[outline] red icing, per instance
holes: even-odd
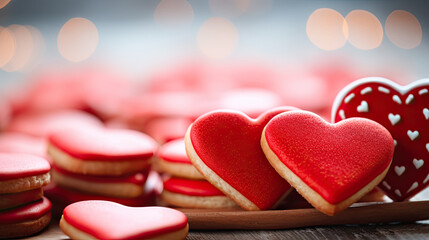
[[[147,178],[149,170],[145,171],[146,172],[135,173],[125,176],[114,177],[108,176],[96,176],[80,174],[70,172],[57,166],[53,166],[54,171],[56,171],[62,174],[73,178],[90,182],[112,183],[130,183],[140,185],[144,185],[145,182]]]
[[[34,137],[28,135],[17,133],[4,133],[0,135],[0,152],[11,153],[25,153],[32,154],[43,157],[46,157],[47,142],[44,138]]]
[[[264,127],[269,120],[276,115],[295,108],[286,107],[271,110],[266,112],[256,119],[252,119],[242,113],[233,111],[217,111],[206,114],[197,119],[193,124],[191,129],[190,136],[193,147],[202,161],[221,178],[261,209],[269,209],[289,190],[290,186],[271,166],[265,156],[260,145],[260,138]]]
[[[48,173],[50,170],[50,165],[48,161],[42,158],[33,155],[17,153],[0,153],[0,181],[12,180],[13,179],[28,177]]]
[[[152,157],[158,146],[154,140],[145,134],[136,131],[121,129],[107,129],[87,126],[89,127],[70,130],[59,131],[49,136],[49,142],[54,146],[72,156],[81,160],[100,161],[113,161],[146,160]]]
[[[42,199],[32,203],[23,206],[0,212],[0,224],[7,224],[18,223],[27,221],[36,220],[48,213],[49,213],[52,207],[51,202],[44,196]]]
[[[18,206],[35,201],[41,198],[43,194],[43,190],[40,188],[31,190],[16,193],[4,194],[0,194],[0,211],[9,208]]]
[[[65,188],[58,186],[53,183],[44,188],[44,193],[54,204],[59,206],[63,208],[72,203],[81,201],[92,200],[102,200],[116,202],[124,205],[131,206],[142,206],[155,205],[155,199],[162,191],[162,181],[160,177],[157,173],[152,171],[149,175],[144,188],[144,194],[136,198],[119,198],[94,195],[70,189]]]
[[[376,121],[386,128],[397,142],[391,168],[383,181],[378,187],[392,199],[396,201],[402,201],[410,198],[427,187],[429,183],[429,135],[428,131],[429,117],[429,92],[423,94],[418,93],[425,88],[429,91],[429,80],[423,80],[419,83],[414,81],[413,86],[400,86],[386,79],[373,78],[359,80],[362,82],[355,83],[345,88],[344,97],[338,98],[336,103],[333,108],[333,119],[337,122],[341,120],[339,111],[343,110],[346,118],[355,117],[363,117]],[[366,101],[369,108],[369,112],[358,112],[357,108],[362,101]],[[419,132],[419,136],[414,141],[407,135],[408,130]],[[392,118],[394,125],[389,119],[389,114],[400,116],[400,121],[395,123],[396,118]],[[419,160],[423,160],[423,165],[418,168],[414,165],[414,159]],[[346,104],[344,99],[352,93],[356,96]],[[362,90],[369,87],[373,90],[369,93],[365,94],[361,94]],[[402,104],[400,104],[392,100],[394,95],[398,96]],[[412,93],[414,100],[407,104],[407,99]],[[379,87],[387,89],[389,93],[378,91]],[[399,170],[404,169],[400,176],[395,170],[395,168]],[[424,114],[424,109],[427,109],[427,118]],[[419,185],[412,189],[412,186],[416,184]]]
[[[360,118],[351,119],[335,124],[330,124],[315,114],[304,111],[293,111],[276,116],[268,123],[265,129],[265,137],[270,148],[279,159],[308,186],[319,194],[327,201],[332,204],[336,204],[346,199],[354,194],[369,183],[389,166],[393,155],[394,146],[392,137],[386,129],[375,122]]]
[[[18,132],[38,137],[47,137],[49,134],[59,130],[66,129],[74,129],[87,126],[92,126],[101,127],[102,123],[96,118],[84,112],[79,111],[67,110],[52,113],[26,114],[19,115],[18,117],[14,118],[8,126],[6,130],[13,132]]]
[[[222,192],[212,185],[207,181],[203,180],[193,180],[178,178],[174,178],[172,177],[164,180],[164,189],[171,192],[187,195],[194,196],[225,196]]]
[[[185,144],[183,139],[179,139],[167,143],[163,145],[160,149],[159,153],[159,157],[163,159],[165,161],[176,163],[192,164],[192,163],[189,159],[186,153]]]
[[[129,207],[116,203],[105,201],[82,201],[70,205],[65,208],[63,214],[64,218],[70,225],[99,239],[143,239],[155,237],[180,230],[186,227],[187,223],[187,217],[181,212],[170,208],[160,207]]]

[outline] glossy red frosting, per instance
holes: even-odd
[[[77,129],[58,131],[49,136],[49,142],[55,147],[72,156],[81,160],[100,161],[115,161],[146,160],[153,156],[157,149],[158,145],[153,139],[146,135],[137,131],[121,129],[113,129],[101,128],[90,126]]]
[[[17,223],[34,220],[38,219],[44,215],[50,212],[52,205],[50,201],[45,197],[35,202],[19,207],[4,211],[0,211],[0,224],[8,224]]]
[[[283,164],[299,177],[302,181],[327,201],[332,204],[336,204],[348,198],[365,186],[384,171],[390,164],[394,149],[393,140],[389,132],[382,126],[376,122],[361,118],[349,119],[336,124],[330,124],[315,114],[304,111],[293,111],[276,116],[268,123],[265,129],[265,137],[270,148]]]
[[[172,141],[164,144],[160,149],[159,153],[159,157],[163,159],[165,161],[176,163],[192,164],[187,155],[186,152],[184,140],[183,138],[181,139],[174,140]]]
[[[275,205],[280,198],[290,189],[290,185],[282,178],[276,172],[269,163],[264,154],[260,145],[260,138],[264,127],[272,117],[280,113],[293,109],[289,107],[285,107],[271,110],[266,112],[256,119],[252,119],[240,112],[232,111],[217,111],[206,114],[200,117],[193,123],[190,134],[192,144],[197,154],[207,167],[213,171],[221,178],[261,209],[268,209]]]
[[[32,155],[27,154],[15,153],[0,153],[0,181],[12,180],[13,179],[28,177],[48,173],[51,168],[49,162],[43,158]]]
[[[93,236],[98,239],[143,239],[156,237],[160,235],[166,234],[180,230],[186,227],[187,223],[187,217],[181,212],[170,208],[160,207],[129,207],[116,203],[105,201],[97,201],[84,201],[75,203],[68,206],[64,209],[63,216],[66,221],[74,227]]]
[[[149,169],[144,172],[130,174],[130,175],[116,177],[106,176],[96,176],[81,174],[73,173],[54,165],[53,170],[58,172],[69,177],[90,182],[111,183],[130,183],[140,185],[144,185],[148,175]]]
[[[422,79],[405,86],[399,85],[389,80],[381,78],[366,78],[355,82],[344,88],[344,90],[338,95],[333,107],[333,112],[332,121],[339,122],[342,118],[361,117],[371,119],[383,125],[391,134],[396,143],[395,150],[391,167],[385,178],[378,187],[387,195],[392,199],[396,201],[402,201],[410,198],[426,188],[429,184],[429,134],[428,130],[429,122],[429,79]],[[366,103],[367,108],[363,108],[365,104]]]
[[[171,177],[164,180],[164,189],[171,192],[187,195],[194,196],[224,196],[224,194],[219,190],[207,181],[205,180],[193,180],[178,178]]]
[[[0,152],[11,153],[25,153],[37,155],[46,158],[47,141],[43,138],[30,136],[25,134],[17,133],[2,133],[0,136]]]

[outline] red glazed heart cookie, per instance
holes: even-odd
[[[234,111],[216,111],[208,113],[198,118],[189,128],[185,138],[185,143],[187,152],[190,159],[194,165],[204,176],[208,181],[219,189],[232,199],[243,208],[247,210],[261,210],[273,208],[291,189],[288,183],[278,175],[268,162],[259,144],[260,136],[264,127],[269,120],[278,114],[295,108],[286,107],[271,110],[264,113],[256,119],[252,119],[240,112]]]
[[[304,111],[292,111],[276,116],[267,124],[261,138],[261,145],[269,161],[279,174],[284,178],[309,202],[316,208],[326,214],[331,215],[341,211],[358,200],[371,190],[384,178],[392,159],[394,147],[393,140],[389,132],[381,125],[373,121],[361,118],[349,119],[336,124],[330,124],[315,114]]]
[[[65,208],[60,223],[60,228],[72,239],[150,239],[185,239],[188,231],[187,217],[179,211],[173,209],[161,207],[129,207],[116,203],[105,201],[82,201],[70,205]]]
[[[57,166],[70,172],[82,174],[105,176],[122,176],[131,173],[142,171],[148,168],[151,159],[157,149],[158,145],[153,139],[146,135],[136,131],[121,129],[109,129],[90,126],[69,130],[57,131],[49,136],[49,141],[48,152]]]
[[[344,88],[338,95],[334,103],[332,111],[332,120],[337,123],[343,119],[354,117],[364,117],[375,121],[379,123],[389,130],[395,142],[395,150],[391,168],[382,182],[378,187],[382,190],[392,199],[396,201],[402,201],[410,198],[427,187],[429,183],[429,134],[428,130],[429,118],[429,79],[425,79],[414,82],[406,86],[401,86],[389,80],[381,78],[364,78],[353,83]]]

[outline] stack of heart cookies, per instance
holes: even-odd
[[[47,185],[50,181],[50,165],[48,161],[40,157],[28,154],[4,153],[0,155],[0,238],[14,238],[28,236],[37,233],[46,227],[49,223],[51,219],[51,204],[49,200],[43,196],[43,187]]]
[[[128,203],[133,206],[144,205],[141,198],[144,198],[144,188],[150,169],[152,158],[157,150],[158,146],[154,140],[145,134],[130,130],[118,129],[109,129],[101,127],[87,126],[69,130],[64,130],[55,132],[49,136],[48,154],[53,160],[52,178],[58,189],[63,187],[65,191],[72,191],[83,194],[93,196],[92,199],[102,199],[124,203]],[[58,198],[58,192],[64,193],[55,188],[48,191],[52,194],[53,198]],[[69,199],[63,199],[64,204],[69,204]],[[60,194],[66,196],[72,194]]]
[[[229,208],[238,206],[233,201],[204,178],[193,165],[186,154],[184,140],[182,139],[177,139],[163,145],[160,149],[156,165],[157,170],[165,174],[163,181],[164,188],[160,200],[169,205],[177,207],[196,208]]]

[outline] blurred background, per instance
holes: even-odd
[[[23,1],[0,0],[0,87],[2,102],[3,127],[10,131],[17,128],[11,127],[20,115],[53,113],[59,110],[80,110],[98,117],[109,126],[131,128],[143,131],[164,141],[180,136],[192,120],[205,112],[219,108],[239,109],[254,117],[265,110],[279,105],[291,105],[315,112],[329,119],[331,103],[339,90],[352,81],[365,76],[382,76],[403,84],[429,76],[429,68],[426,58],[429,54],[428,25],[428,4],[424,1],[366,1],[230,0],[202,0],[94,1],[74,0],[52,1],[43,0]],[[165,134],[158,131],[168,132],[170,136],[155,136]]]

